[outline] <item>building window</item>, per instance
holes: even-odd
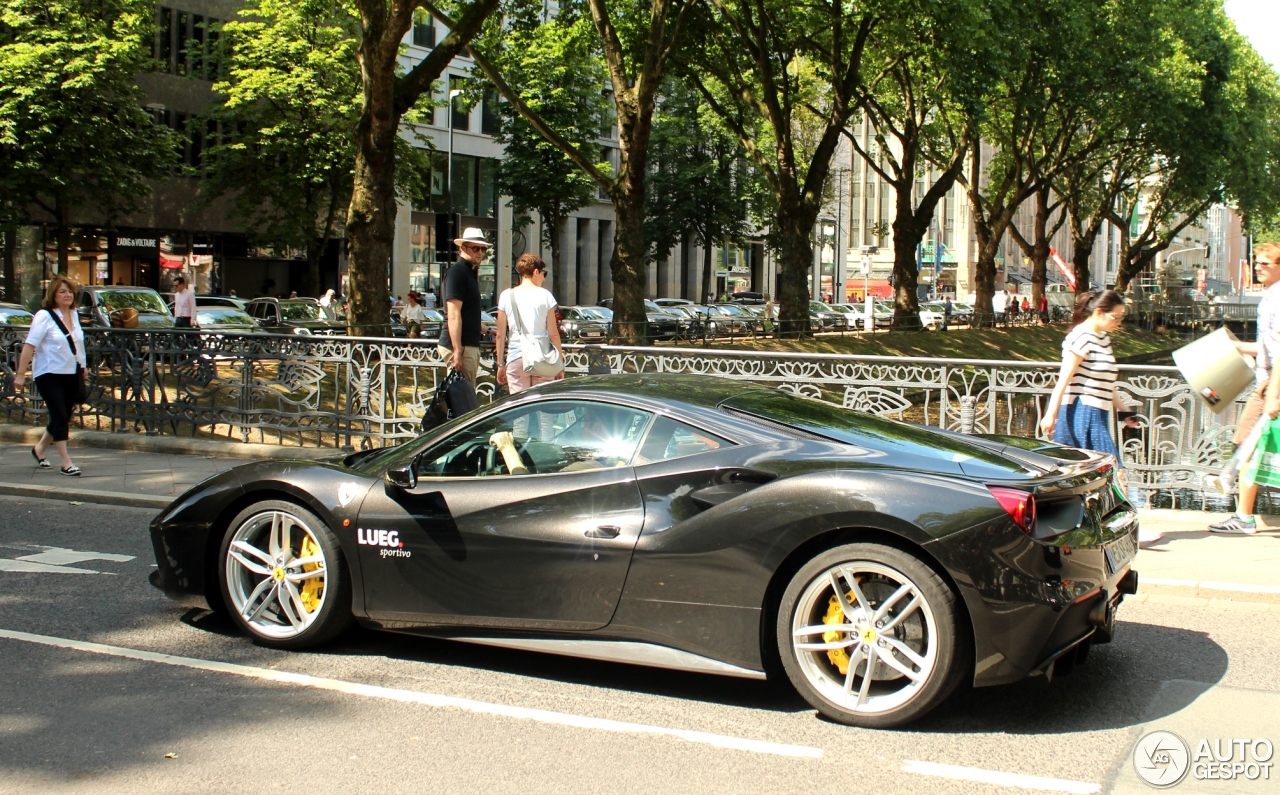
[[[172,43],[174,19],[174,13],[172,9],[160,6],[159,11],[158,28],[153,50],[153,55],[160,63],[160,71],[169,72],[172,68]]]
[[[178,10],[176,18],[176,73],[184,76],[188,74],[188,48],[190,13]]]
[[[434,24],[432,19],[428,18],[425,22],[414,21],[412,36],[412,41],[415,46],[426,48],[433,48],[436,44],[436,36]]]
[[[215,81],[221,78],[221,53],[220,49],[221,31],[221,25],[220,20],[210,18],[206,19],[207,37],[206,60],[205,65],[207,79]]]
[[[497,160],[489,158],[478,158],[478,204],[476,215],[486,217],[497,217]]]
[[[498,97],[496,90],[492,87],[487,87],[484,93],[481,111],[481,133],[488,135],[495,135],[499,132]]]
[[[451,118],[453,130],[470,131],[470,115],[469,110],[463,107],[461,102],[455,98],[450,104],[452,109]]]
[[[454,212],[470,215],[475,214],[477,192],[476,188],[477,166],[477,158],[466,156],[455,155],[453,160],[452,187],[452,203]]]

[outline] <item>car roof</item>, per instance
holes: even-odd
[[[562,400],[577,397],[618,398],[650,404],[658,411],[678,403],[689,408],[713,410],[726,400],[747,392],[759,391],[764,388],[754,383],[704,375],[678,374],[615,374],[595,376],[585,376],[555,381],[540,385],[536,391],[539,397],[554,396]]]

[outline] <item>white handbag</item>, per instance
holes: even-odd
[[[529,333],[519,314],[517,298],[513,292],[511,296],[511,306],[520,346],[523,370],[536,376],[552,378],[564,371],[564,365],[560,353],[551,343],[548,335],[536,335]]]

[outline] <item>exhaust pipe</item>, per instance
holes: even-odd
[[[1137,593],[1139,581],[1138,571],[1130,569],[1117,583],[1116,588],[1119,593],[1127,595],[1132,595]]]

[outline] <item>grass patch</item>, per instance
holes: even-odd
[[[1061,357],[1061,346],[1067,330],[1064,325],[1019,327],[1008,329],[953,329],[948,331],[882,332],[871,334],[825,335],[805,340],[742,340],[716,347],[744,350],[808,353],[824,353],[860,356],[896,356],[908,358],[951,358],[1057,362]],[[1127,326],[1111,335],[1116,356],[1124,357],[1174,349],[1184,344],[1184,340]]]

